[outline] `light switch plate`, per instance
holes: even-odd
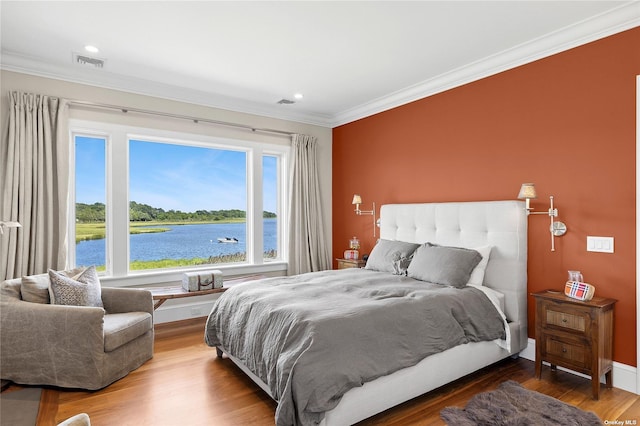
[[[614,253],[614,237],[587,236],[587,251],[593,252]]]

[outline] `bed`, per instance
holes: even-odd
[[[366,269],[332,271],[261,280],[235,286],[219,297],[207,321],[204,341],[216,348],[219,357],[224,353],[277,402],[276,425],[299,424],[350,425],[510,356],[515,356],[527,346],[526,272],[527,224],[524,203],[519,201],[489,201],[483,202],[405,204],[382,205],[381,209],[379,246],[407,244],[417,246],[409,263],[399,251],[394,251],[393,270],[384,271],[374,267],[379,258],[374,248]],[[480,285],[446,286],[416,279],[423,264],[433,260],[433,253],[447,252],[464,246],[464,256],[490,248],[490,255],[485,255]],[[433,327],[421,329],[422,302],[432,300],[428,316],[441,315],[437,311],[452,311],[455,317],[464,316],[464,336],[458,334],[458,326],[449,319],[437,317],[438,327],[448,330],[428,345],[405,330],[419,330],[424,334],[435,333]],[[366,346],[355,363],[350,338]],[[475,303],[456,308],[460,302],[447,299],[463,295]],[[476,310],[479,316],[495,319],[483,326],[471,317]],[[302,304],[312,310],[292,319]],[[403,317],[390,316],[390,309],[401,310]],[[261,340],[263,336],[278,335],[279,340]],[[501,335],[496,334],[496,321],[500,322]],[[398,346],[401,350],[399,356],[390,350]],[[332,299],[320,302],[324,292]],[[405,340],[396,340],[399,334],[410,336]],[[363,292],[373,299],[363,301]],[[249,351],[257,359],[248,359]],[[329,330],[329,338],[321,330]],[[340,318],[331,317],[337,311]]]

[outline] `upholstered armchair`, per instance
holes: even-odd
[[[153,356],[153,303],[151,293],[145,290],[107,287],[100,289],[103,307],[57,305],[43,301],[39,303],[24,300],[21,290],[22,278],[4,281],[0,285],[0,377],[20,384],[45,385],[93,390],[102,388],[127,375]],[[41,281],[48,279],[46,274],[29,277]]]

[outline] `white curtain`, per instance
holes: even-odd
[[[289,275],[330,269],[331,265],[327,241],[325,239],[325,229],[322,216],[322,208],[317,167],[318,161],[316,151],[317,142],[315,137],[306,135],[294,134],[292,140],[292,153],[290,190],[289,223]]]
[[[0,149],[0,221],[18,221],[23,227],[7,229],[0,237],[0,280],[46,272],[48,268],[65,269],[67,250],[69,147],[68,122],[68,106],[65,100],[41,95],[17,92],[9,93],[8,125]]]

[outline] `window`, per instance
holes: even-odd
[[[74,143],[75,159],[75,210],[73,232],[69,234],[75,236],[75,249],[70,256],[77,265],[95,265],[99,271],[105,271],[107,250],[106,243],[106,181],[105,164],[107,143],[105,138],[79,134],[75,134],[72,139]]]
[[[279,193],[278,189],[280,183],[278,179],[280,172],[278,157],[271,155],[265,155],[263,158],[263,176],[262,180],[263,184],[263,204],[264,208],[263,223],[264,260],[276,259],[279,257],[278,244],[280,240],[278,237],[281,231],[279,227],[281,223],[278,219]]]
[[[147,270],[159,271],[206,265],[243,267],[284,260],[283,242],[284,192],[282,184],[286,180],[282,175],[289,147],[248,141],[240,142],[196,135],[96,123],[72,121],[75,150],[75,202],[71,204],[75,212],[75,244],[70,255],[77,265],[97,264],[108,275],[120,276]]]

